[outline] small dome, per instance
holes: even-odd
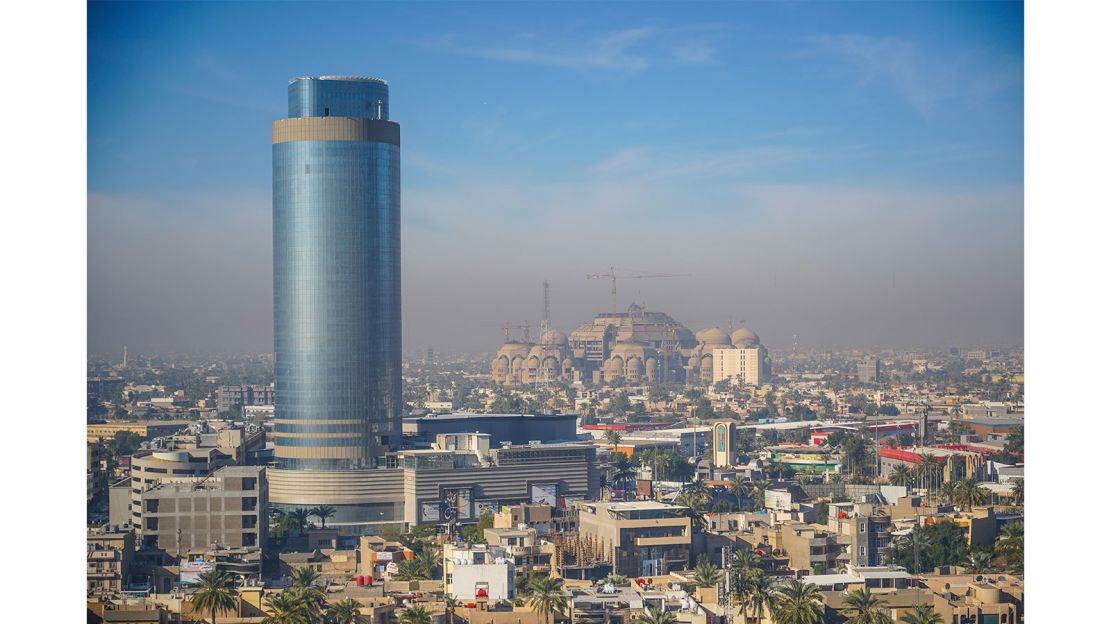
[[[516,356],[526,356],[529,350],[529,345],[527,344],[516,342],[509,342],[503,344],[499,349],[497,353],[497,357],[505,356],[511,359]]]
[[[745,327],[734,331],[732,335],[732,344],[737,347],[752,347],[760,345],[760,340],[757,334],[753,331]]]
[[[697,342],[709,345],[729,345],[729,336],[721,329],[715,327],[701,330],[695,336]]]
[[[567,335],[558,330],[552,329],[545,332],[541,338],[541,343],[545,345],[565,346],[568,342]]]

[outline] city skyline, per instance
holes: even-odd
[[[621,306],[637,300],[696,329],[746,319],[772,351],[799,347],[932,347],[1022,344],[1022,30],[1020,5],[870,6],[856,15],[852,5],[654,7],[636,14],[614,5],[588,21],[579,7],[522,6],[491,22],[489,6],[449,7],[437,17],[396,5],[342,5],[335,15],[311,16],[312,26],[352,32],[371,18],[391,34],[373,48],[338,37],[327,52],[299,42],[273,52],[274,35],[242,35],[236,24],[257,17],[261,34],[292,18],[294,6],[90,6],[89,143],[89,351],[268,351],[272,349],[267,125],[282,116],[283,96],[269,85],[298,74],[370,73],[404,86],[397,120],[406,125],[406,157],[402,175],[404,351],[490,352],[499,344],[499,323],[542,317],[542,280],[551,282],[552,325],[566,332],[609,307],[607,284],[584,277],[611,267],[686,274],[683,278],[620,284]]]

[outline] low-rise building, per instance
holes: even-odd
[[[260,548],[266,539],[268,517],[267,486],[263,467],[247,466],[228,466],[220,469],[208,477],[180,482],[163,482],[143,491],[140,496],[141,501],[140,523],[143,547],[160,549],[168,553],[183,554],[189,550],[208,547],[213,544],[231,547]]]
[[[512,600],[515,596],[515,567],[510,558],[510,553],[504,548],[482,544],[467,544],[457,545],[449,543],[444,545],[443,557],[444,577],[444,592],[462,601],[485,600],[492,602],[504,600]]]
[[[87,590],[90,595],[107,595],[118,594],[129,584],[130,569],[135,550],[135,537],[132,532],[124,530],[115,530],[107,525],[87,533]]]
[[[884,506],[873,503],[852,503],[834,503],[829,505],[828,526],[829,531],[849,538],[848,562],[855,566],[880,566],[887,563],[887,552],[891,544],[892,519]]]
[[[579,534],[603,553],[604,560],[612,564],[614,573],[630,577],[659,575],[687,568],[689,563],[692,538],[692,519],[682,516],[680,507],[652,501],[601,503],[585,502],[579,504]]]

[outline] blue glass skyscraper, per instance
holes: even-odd
[[[388,86],[384,80],[360,77],[322,76],[297,78],[289,83],[288,118],[273,123],[274,334],[276,363],[275,456],[280,471],[344,472],[370,470],[381,465],[386,452],[400,440],[401,385],[399,125],[389,120]],[[336,519],[358,521],[358,509],[340,509]]]

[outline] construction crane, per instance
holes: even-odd
[[[509,332],[513,329],[522,330],[524,342],[531,342],[530,337],[530,326],[529,321],[526,320],[521,323],[515,323],[507,322],[500,325],[500,329],[504,332],[504,341],[509,342]]]
[[[617,299],[617,279],[623,279],[665,278],[674,277],[683,277],[687,274],[673,274],[642,272],[635,272],[622,270],[618,272],[615,268],[611,267],[609,273],[588,274],[585,279],[609,279],[611,284],[612,312],[618,312]]]

